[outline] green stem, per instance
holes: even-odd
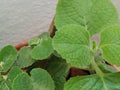
[[[97,75],[102,78],[103,78],[104,74],[100,69],[94,60],[93,59],[92,65],[95,70]]]

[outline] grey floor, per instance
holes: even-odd
[[[25,42],[34,37],[45,31],[47,31],[54,15],[55,13],[55,8],[57,1],[58,0],[0,0],[0,47],[3,47],[3,45],[11,44],[16,45],[20,43],[21,43]],[[117,8],[120,13],[120,0],[112,0]]]

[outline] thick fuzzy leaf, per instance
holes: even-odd
[[[51,38],[47,38],[49,39],[44,40],[37,46],[31,51],[31,55],[33,59],[40,60],[48,58],[53,52],[52,42]]]
[[[95,55],[95,58],[94,58],[97,65],[103,73],[114,73],[119,71],[114,67],[112,65],[106,64],[105,60],[104,59],[100,54],[100,51],[98,55],[99,56]]]
[[[42,69],[33,69],[31,72],[31,78],[33,86],[33,90],[54,90],[54,83],[51,77],[48,72]]]
[[[29,43],[30,46],[36,46],[37,45],[44,40],[48,39],[50,37],[50,33],[48,32],[43,32],[42,34],[37,37],[30,40]]]
[[[14,66],[9,72],[7,75],[7,80],[8,80],[12,83],[14,79],[15,79],[18,74],[22,73],[22,70],[18,67]]]
[[[0,74],[0,90],[11,90],[11,89],[10,85],[12,84],[7,83],[9,82],[4,79],[6,78],[7,80],[7,77],[5,76],[1,76]]]
[[[120,26],[114,26],[107,28],[101,32],[100,36],[101,40],[100,42],[100,46],[102,50],[103,58],[107,61],[112,64],[119,65],[120,65]]]
[[[22,71],[19,67],[13,66],[9,72],[5,77],[6,77],[6,81],[5,79],[4,84],[7,84],[9,88],[9,90],[12,90],[12,87],[13,81],[16,77],[18,75],[21,73],[22,73]]]
[[[100,77],[96,75],[86,76],[80,77],[80,76],[72,78],[65,84],[64,90],[120,90],[120,80],[119,76],[120,78],[120,73],[113,73],[111,74],[107,74],[102,78],[100,78]]]
[[[9,45],[5,47],[0,51],[0,70],[1,68],[3,72],[6,72],[14,63],[17,58],[18,54],[17,55],[17,50],[12,46]]]
[[[13,81],[16,77],[18,74],[22,73],[21,69],[17,67],[12,67],[12,68],[7,75],[0,76],[0,90],[12,90],[12,87]]]
[[[23,74],[20,74],[14,79],[12,87],[12,90],[33,90],[33,86],[30,78],[26,73],[21,73]]]
[[[66,78],[68,74],[69,70],[69,67],[65,60],[64,60],[61,58],[55,57],[57,56],[52,56],[50,60],[49,59],[47,66],[46,64],[47,68],[48,73],[49,72],[53,79],[55,83],[55,90],[63,90],[64,86],[65,81],[66,83]]]
[[[57,8],[55,20],[55,24],[58,30],[63,26],[67,24],[75,24],[83,26],[88,30],[90,31],[91,35],[92,35],[99,32],[101,29],[109,25],[117,24],[118,22],[118,15],[117,11],[113,5],[110,0],[59,0],[59,2]]]
[[[105,73],[114,73],[119,71],[112,66],[108,65],[105,63],[98,63],[99,68]]]
[[[40,38],[36,37],[38,38],[31,39],[29,42],[29,45],[32,46],[36,45],[40,43]]]
[[[54,83],[51,77],[48,73],[48,72],[42,69],[33,69],[31,72],[31,77],[29,76],[25,73],[20,74],[14,79],[12,87],[12,90],[54,90]]]
[[[38,36],[40,39],[45,40],[49,38],[50,37],[50,33],[49,32],[45,32]]]
[[[90,48],[90,42],[89,38],[90,40],[89,34],[85,29],[80,26],[76,25],[67,25],[62,28],[60,29],[62,30],[57,31],[55,36],[53,40],[53,44],[54,48],[63,58],[67,60],[67,62],[71,64],[73,66],[79,67],[82,66],[89,65],[91,61],[92,56],[91,53],[92,55]]]
[[[18,58],[17,62],[18,66],[22,68],[30,66],[31,64],[35,62],[32,58],[30,54],[31,50],[31,48],[29,47],[24,47],[20,49]]]

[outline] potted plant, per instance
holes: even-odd
[[[56,11],[55,19],[51,27],[49,32],[46,32],[35,38],[28,42],[30,43],[15,47],[11,45],[6,46],[0,49],[0,90],[120,90],[120,73],[115,67],[120,65],[120,42],[119,44],[120,38],[120,27],[118,24],[118,13],[116,9],[110,0],[59,0]],[[96,40],[92,38],[96,33],[99,39]]]

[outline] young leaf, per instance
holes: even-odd
[[[21,73],[23,74],[20,74],[14,79],[12,87],[12,90],[33,90],[33,86],[30,78],[26,73]]]
[[[111,26],[113,27],[109,27],[104,30],[100,33],[100,37],[101,41],[100,42],[100,46],[102,50],[103,58],[108,62],[112,64],[119,65],[120,65],[120,26]]]
[[[31,55],[33,59],[40,60],[48,58],[53,52],[52,42],[51,38],[47,38],[49,39],[44,40],[37,46],[31,51]]]
[[[50,37],[50,33],[49,32],[45,32],[43,33],[37,37],[33,39],[30,40],[29,43],[30,46],[36,46],[37,45],[44,40],[48,39]]]
[[[46,64],[47,68],[46,66],[48,72],[49,72],[53,79],[55,83],[55,90],[63,90],[64,86],[65,81],[66,83],[66,78],[68,74],[69,70],[69,67],[65,60],[64,60],[61,58],[55,57],[57,56],[52,56],[50,60],[49,59],[47,66]]]
[[[91,61],[92,55],[90,48],[90,42],[89,38],[90,40],[89,34],[84,28],[78,25],[67,25],[65,26],[58,31],[56,33],[55,37],[53,39],[53,44],[54,48],[63,58],[67,60],[68,64],[69,63],[73,66],[78,67],[82,66],[89,65]]]
[[[110,0],[59,0],[59,4],[58,2],[57,8],[55,20],[55,24],[58,30],[63,26],[67,24],[75,24],[83,26],[88,30],[90,31],[91,35],[92,35],[99,32],[103,28],[109,25],[117,24],[118,22],[118,15],[117,11],[113,5]]]
[[[30,66],[31,64],[35,62],[32,58],[30,54],[31,50],[31,48],[29,47],[24,47],[20,49],[19,54],[17,61],[18,66],[22,68]]]
[[[17,55],[17,50],[12,46],[9,45],[5,47],[0,51],[0,67],[4,73],[5,72],[13,65],[13,64],[17,58],[18,54]]]
[[[33,86],[33,90],[54,90],[54,86],[55,88],[54,83],[50,75],[49,74],[49,73],[42,69],[33,69],[31,72],[31,78]],[[17,90],[17,89],[16,88],[16,90]]]
[[[65,90],[120,90],[120,77],[119,79],[120,73],[110,73],[112,74],[107,74],[102,78],[98,77],[97,75],[85,76],[79,77],[81,76],[79,76],[72,78],[65,84],[64,89]]]
[[[36,37],[38,38],[31,39],[29,42],[29,45],[32,46],[36,45],[40,43],[40,38]]]

